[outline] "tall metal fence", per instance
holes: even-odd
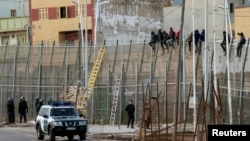
[[[113,90],[115,83],[115,79],[118,75],[122,77],[122,82],[120,86],[121,90],[119,94],[119,101],[116,114],[116,124],[126,124],[127,118],[125,107],[129,100],[132,99],[136,107],[136,113],[135,117],[136,121],[139,124],[143,108],[143,97],[148,96],[155,97],[159,97],[159,111],[153,108],[153,121],[155,122],[159,120],[163,123],[173,121],[174,105],[176,101],[176,67],[178,48],[171,49],[169,54],[161,55],[157,49],[157,54],[153,54],[147,43],[137,44],[119,45],[118,40],[116,45],[112,46],[108,46],[105,54],[101,69],[98,76],[93,95],[88,103],[88,118],[91,124],[108,124],[111,110]],[[45,47],[42,42],[39,46],[25,45],[7,46],[0,46],[1,78],[0,92],[1,112],[0,110],[1,121],[6,121],[7,117],[6,104],[9,96],[14,97],[16,121],[19,122],[18,113],[18,105],[21,96],[24,96],[28,102],[29,111],[28,116],[28,120],[34,120],[36,115],[35,110],[35,97],[39,95],[46,103],[51,98],[54,100],[60,100],[60,97],[67,91],[70,86],[75,86],[80,82],[83,87],[85,86],[84,82],[85,76],[84,77],[85,66],[88,65],[88,71],[90,73],[100,46],[94,47],[89,45],[88,52],[88,64],[84,64],[85,52],[84,47],[72,46],[68,46],[66,42],[64,46],[56,46],[55,44]],[[247,110],[249,94],[247,88],[242,95],[233,95],[233,105],[239,105],[233,109],[235,122],[239,122],[239,116],[241,120],[248,124],[249,111]],[[192,105],[192,102],[187,103],[188,95],[192,91],[189,87],[193,81],[187,76],[185,83],[181,83],[180,101],[178,104],[182,115],[187,112],[187,116],[190,122],[194,120],[192,107],[186,109],[186,105]],[[226,90],[226,84],[221,83],[220,89],[221,91],[221,97],[223,104],[223,111],[226,121],[228,121],[227,97]],[[202,94],[202,74],[196,74],[199,76],[197,86],[197,102]],[[239,85],[236,84],[233,91],[238,91]],[[239,110],[242,110],[241,115],[239,115]],[[220,80],[225,78],[221,75]],[[198,64],[200,68],[203,64]],[[157,112],[160,113],[157,117]]]

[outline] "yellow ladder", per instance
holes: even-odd
[[[96,60],[96,61],[92,69],[91,73],[89,77],[88,84],[88,98],[89,100],[93,92],[96,80],[98,76],[99,70],[100,70],[104,55],[104,54],[106,50],[106,48],[105,47],[101,47],[99,50]]]
[[[98,52],[98,54],[96,60],[96,61],[89,76],[88,85],[88,96],[84,95],[86,96],[83,98],[82,97],[83,103],[82,102],[83,106],[83,111],[84,115],[86,113],[85,100],[86,100],[90,99],[94,90],[94,85],[95,87],[96,80],[98,76],[99,71],[101,67],[101,66],[104,56],[106,49],[106,47],[101,47]]]

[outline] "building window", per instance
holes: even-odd
[[[39,19],[41,20],[48,19],[48,9],[39,9]]]
[[[57,10],[57,16],[59,19],[62,18],[67,18],[67,14],[68,16],[67,11],[67,7],[58,7]]]
[[[242,0],[242,5],[245,5],[245,0]]]
[[[13,10],[9,11],[11,12],[11,17],[16,17],[16,10],[11,9]]]
[[[76,11],[75,12],[76,14],[74,15],[79,16],[80,14],[78,11],[78,6],[76,6],[75,9]],[[84,8],[81,4],[80,8],[80,12],[82,9],[82,15],[84,15]]]
[[[17,37],[17,39],[20,44],[24,44],[27,43],[27,35],[23,34],[18,34]]]
[[[230,3],[230,13],[234,13],[234,3]]]
[[[9,45],[9,36],[2,36],[1,38],[1,42],[4,47],[8,42]]]

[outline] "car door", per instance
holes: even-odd
[[[37,121],[41,122],[40,123],[40,126],[43,132],[44,132],[44,117],[43,116],[45,108],[41,108],[39,112]]]
[[[44,116],[43,120],[44,118],[43,123],[44,130],[47,134],[48,132],[48,122],[49,116],[48,112],[49,114],[49,110],[50,109],[46,108],[43,113],[43,118]]]

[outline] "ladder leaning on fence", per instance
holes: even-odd
[[[113,93],[113,98],[111,112],[110,120],[110,124],[114,125],[115,121],[116,110],[117,108],[118,100],[119,96],[120,84],[120,78],[118,75],[117,77]]]
[[[88,95],[85,95],[85,92],[83,96],[78,99],[77,104],[77,108],[79,109],[83,109],[83,114],[85,115],[86,112],[85,101],[91,98],[91,96],[94,90],[94,85],[95,87],[96,80],[98,76],[99,71],[101,67],[101,66],[104,56],[106,49],[105,45],[104,47],[101,47],[98,52],[96,60],[89,77],[88,82]]]

